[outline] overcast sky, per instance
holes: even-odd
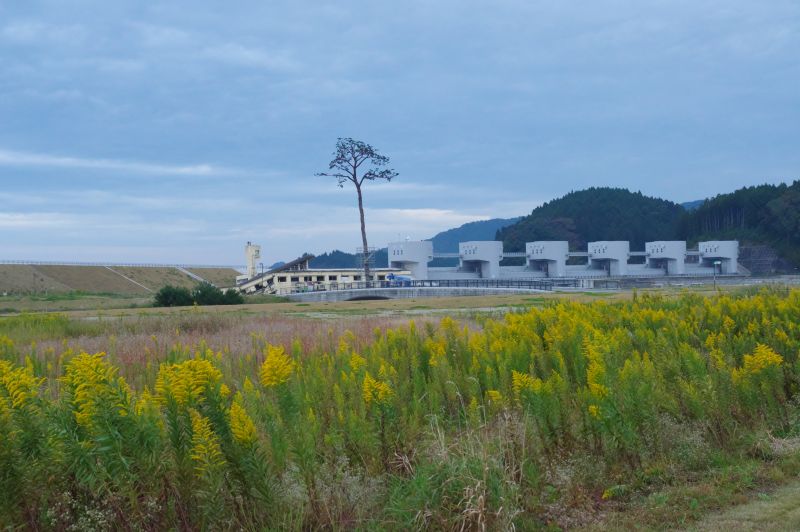
[[[355,193],[313,173],[326,169],[337,137],[350,136],[369,142],[390,158],[400,177],[389,184],[376,184],[365,190],[370,243],[379,246],[398,237],[422,238],[475,219],[523,215],[544,201],[587,186],[620,186],[681,202],[760,183],[800,179],[800,3],[796,0],[571,1],[566,0],[246,1],[138,2],[126,0],[0,0],[0,259],[38,259],[241,264],[246,240],[261,243],[265,262],[290,259],[304,251],[353,250],[360,244]]]

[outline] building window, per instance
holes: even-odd
[[[286,276],[279,276],[278,278],[278,282],[281,283],[287,282],[286,281]]]
[[[386,276],[384,275],[378,275],[378,280],[382,281],[385,280]]]
[[[335,275],[329,275],[328,277],[329,281],[335,281],[337,280],[337,276]]]
[[[311,282],[312,280],[312,276],[305,276],[304,279],[305,282]]]
[[[317,282],[323,282],[325,281],[325,277],[323,276],[317,276],[316,279]]]
[[[291,282],[299,282],[299,277],[291,277]]]
[[[360,281],[361,279],[361,275],[354,275],[354,281]]]

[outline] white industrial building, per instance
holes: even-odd
[[[590,269],[607,272],[609,276],[623,276],[627,275],[628,269],[628,261],[630,257],[630,245],[628,241],[598,241],[588,243],[588,256]]]
[[[311,268],[309,264],[314,255],[305,255],[290,262],[245,279],[244,276],[237,277],[237,290],[246,293],[252,293],[261,292],[278,295],[286,295],[300,292],[334,290],[352,287],[357,288],[365,284],[364,270],[360,268]],[[369,282],[380,283],[397,276],[407,277],[411,275],[410,271],[404,269],[390,268],[371,268]],[[247,257],[251,257],[249,249],[252,245],[248,243],[246,250]]]
[[[430,241],[405,241],[403,246],[395,246],[389,245],[388,253],[389,267],[409,271],[411,276],[417,279],[428,279],[428,263],[433,260],[433,243]]]
[[[684,275],[686,271],[686,254],[687,250],[685,241],[656,241],[654,242],[646,242],[645,247],[646,258],[648,268],[655,269],[662,269],[666,275]]]
[[[707,267],[717,265],[720,273],[727,274],[734,274],[738,273],[738,241],[708,241],[706,242],[701,242],[698,247],[702,264]]]
[[[588,279],[608,277],[614,278],[730,275],[738,273],[738,241],[700,242],[697,250],[688,250],[685,241],[662,241],[646,242],[644,251],[631,251],[629,241],[598,241],[588,243],[586,251],[569,251],[568,241],[539,241],[526,243],[525,252],[504,252],[500,241],[475,241],[459,243],[459,253],[436,253],[430,241],[399,241],[388,244],[389,267],[407,271],[417,280],[500,279]],[[429,262],[436,258],[458,258],[460,265],[452,267],[430,267]],[[511,266],[500,266],[503,258],[522,258],[525,265]]]
[[[500,262],[503,258],[503,251],[502,242],[498,241],[471,241],[459,243],[459,253],[460,269],[465,272],[471,272],[477,274],[478,278],[487,279],[497,279],[501,277]]]
[[[538,241],[526,243],[526,264],[529,270],[543,272],[545,277],[566,277],[566,265],[569,258],[569,246],[567,241]]]

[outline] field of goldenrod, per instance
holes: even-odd
[[[112,354],[47,350],[0,335],[0,525],[49,530],[128,529],[289,529],[328,527],[336,529],[470,529],[587,524],[580,519],[607,505],[622,505],[672,483],[689,480],[744,457],[773,459],[758,439],[767,434],[789,438],[797,433],[800,338],[800,291],[775,290],[730,296],[636,297],[628,302],[558,303],[463,325],[453,319],[375,331],[369,341],[346,332],[331,345],[275,345],[254,336],[247,352],[177,344],[158,357],[147,352],[132,366],[124,367]],[[0,329],[26,332],[70,326],[63,316],[30,316],[0,319]]]

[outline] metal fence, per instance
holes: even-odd
[[[396,280],[374,281],[342,282],[299,284],[292,287],[291,293],[372,289],[401,288],[447,288],[520,289],[529,290],[552,291],[556,283],[551,280],[471,279],[464,279],[460,280]],[[558,283],[557,286],[577,286],[573,280],[565,280]]]

